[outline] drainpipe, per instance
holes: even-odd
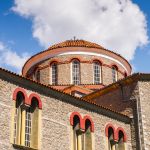
[[[136,102],[137,128],[138,128],[138,137],[139,137],[139,150],[142,150],[142,146],[141,146],[141,134],[140,134],[140,113],[141,113],[141,110],[138,109],[141,107],[139,106],[139,98],[135,99],[135,102]],[[139,110],[139,111],[138,110]]]

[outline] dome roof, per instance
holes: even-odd
[[[47,48],[49,49],[48,50],[59,48],[68,47],[83,47],[96,48],[100,48],[104,49],[105,48],[95,43],[90,42],[83,40],[68,40],[63,42],[50,46],[52,47]]]

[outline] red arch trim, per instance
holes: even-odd
[[[26,91],[22,88],[19,87],[15,89],[13,93],[13,100],[15,100],[16,102],[18,92],[21,92],[24,96],[24,103],[28,105],[29,105],[28,97]]]
[[[73,127],[73,120],[75,116],[78,116],[80,121],[80,128],[83,129],[84,129],[84,127],[82,117],[78,112],[73,112],[70,116],[70,123]]]
[[[51,61],[50,60],[50,64],[49,62],[50,66],[54,63],[58,64],[59,62],[59,60],[55,59]]]
[[[108,138],[108,132],[109,128],[112,128],[113,129],[114,137],[113,137],[115,141],[117,141],[116,132],[116,130],[114,126],[110,123],[106,125],[105,130],[105,134]]]
[[[99,65],[103,65],[103,62],[99,59],[92,59],[91,63],[98,62],[101,64]]]
[[[70,63],[74,61],[75,60],[79,61],[80,63],[82,60],[82,58],[78,57],[74,57],[69,60]]]
[[[119,70],[119,67],[115,64],[111,64],[111,68],[114,67],[118,70]]]
[[[116,137],[118,141],[119,139],[119,132],[121,131],[123,134],[124,135],[123,140],[125,143],[127,140],[127,136],[123,128],[122,127],[118,127],[116,131]]]
[[[90,116],[86,115],[86,117],[85,115],[83,119],[84,131],[85,129],[85,125],[87,120],[89,120],[91,124],[91,128],[90,126],[91,132],[94,132],[94,124]]]
[[[42,109],[42,102],[40,98],[36,93],[32,93],[31,95],[30,93],[29,100],[29,105],[31,105],[32,99],[35,98],[36,98],[37,102],[38,100],[38,105],[39,109]]]

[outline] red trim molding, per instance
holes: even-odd
[[[122,127],[118,127],[116,131],[116,136],[118,141],[119,139],[119,132],[122,132],[124,136],[123,137],[123,141],[126,142],[127,140],[127,136],[123,128]]]
[[[34,97],[38,102],[38,105],[39,109],[42,109],[42,103],[40,98],[37,94],[34,93],[30,94],[29,99],[30,106]]]
[[[77,116],[78,116],[78,117],[80,121],[80,128],[84,130],[83,121],[82,116],[77,112],[73,112],[70,117],[70,124],[73,126],[74,117]]]
[[[25,89],[19,87],[15,89],[13,93],[13,100],[17,101],[15,100],[17,99],[17,95],[20,91],[23,95],[24,97],[24,103],[28,105],[29,105],[28,97],[26,92]]]
[[[90,121],[91,125],[90,128],[92,133],[93,131],[94,133],[94,124],[90,116],[86,115],[86,117],[85,115],[83,119],[84,131],[85,129],[86,122],[87,120]]]
[[[114,133],[114,137],[113,137],[115,141],[118,141],[119,139],[119,132],[122,132],[124,136],[123,137],[123,141],[126,142],[127,142],[127,136],[123,128],[122,127],[118,127],[117,129],[110,123],[106,125],[105,130],[105,134],[108,138],[108,132],[109,128],[112,128]]]
[[[114,132],[113,137],[116,142],[117,140],[117,138],[115,132],[116,134],[116,130],[114,126],[110,123],[106,125],[105,130],[105,134],[108,138],[108,134],[109,128],[113,129],[113,134]]]
[[[75,112],[73,112],[70,116],[70,123],[73,127],[73,120],[75,116],[79,116],[78,117],[80,121],[80,128],[83,130],[85,130],[85,125],[87,120],[90,121],[91,125],[90,130],[91,128],[91,132],[94,132],[94,124],[90,116],[86,115],[87,116],[84,116],[83,120],[82,117],[80,114],[81,113]]]
[[[42,102],[40,98],[37,94],[33,93],[32,92],[28,98],[28,96],[26,91],[25,90],[25,89],[19,87],[14,90],[12,99],[16,101],[17,99],[17,95],[20,91],[23,95],[24,97],[24,103],[27,105],[31,106],[32,99],[35,98],[38,102],[39,109],[42,109]]]

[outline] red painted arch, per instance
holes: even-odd
[[[99,59],[92,59],[91,63],[92,61],[92,63],[97,62],[99,62],[101,66],[102,64],[103,66],[103,61]]]
[[[84,131],[85,129],[86,121],[89,120],[91,124],[90,128],[92,133],[93,131],[94,133],[94,124],[90,116],[86,115],[86,117],[85,115],[83,119]]]
[[[59,60],[57,59],[53,59],[55,60],[50,61],[49,65],[50,63],[50,66],[54,63],[58,64],[59,62]]]
[[[25,90],[25,89],[19,87],[15,89],[13,93],[13,100],[17,101],[15,100],[17,99],[17,95],[20,91],[23,95],[24,97],[24,103],[28,105],[29,105],[29,102],[27,94]]]
[[[84,129],[83,120],[81,115],[79,115],[81,114],[77,112],[73,112],[70,116],[70,123],[73,127],[73,121],[75,116],[78,116],[80,121],[80,128],[83,129]]]
[[[116,64],[115,64],[111,64],[111,68],[115,67],[118,72],[119,68]]]
[[[70,59],[69,60],[70,63],[74,61],[75,60],[80,61],[78,62],[82,62],[82,58],[80,57],[73,57]]]
[[[30,93],[29,100],[29,104],[30,106],[33,98],[34,98],[38,101],[38,105],[39,109],[42,109],[42,102],[40,98],[36,93],[32,93],[31,95]]]
[[[110,123],[106,125],[105,130],[105,134],[108,138],[108,132],[109,128],[112,128],[114,133],[114,140],[117,141],[116,132],[116,130],[114,126]]]
[[[127,140],[127,136],[123,128],[122,127],[118,127],[116,131],[116,137],[118,142],[119,138],[119,132],[121,131],[122,132],[124,136],[123,137],[123,141],[126,142]]]

